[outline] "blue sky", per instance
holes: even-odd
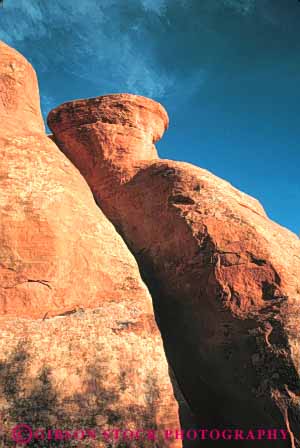
[[[158,146],[161,157],[187,161],[208,169],[260,200],[271,218],[299,234],[300,228],[300,82],[300,2],[295,0],[29,0],[4,0],[4,8],[0,9],[0,38],[20,51],[32,62],[39,76],[42,108],[44,116],[54,107],[67,100],[119,92],[127,92],[149,96],[163,103],[170,115],[170,128]]]

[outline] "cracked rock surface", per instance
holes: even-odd
[[[146,424],[150,428],[157,428],[159,446],[181,447],[181,441],[161,439],[164,427],[179,427],[178,411],[171,384],[161,337],[155,322],[151,297],[139,274],[137,263],[112,225],[96,205],[88,185],[77,169],[59,150],[53,141],[46,136],[39,106],[38,88],[34,71],[28,62],[18,53],[4,44],[0,43],[0,276],[0,400],[1,432],[0,447],[16,446],[10,431],[15,424],[27,423],[35,428],[79,429],[83,427],[104,429],[110,427],[139,428]],[[132,446],[153,446],[153,443],[135,441]],[[65,442],[64,446],[87,446],[83,443]],[[106,446],[98,440],[92,446]],[[46,446],[36,442],[35,446]]]
[[[269,427],[285,428],[289,435],[288,441],[277,444],[294,448],[300,446],[300,353],[299,349],[300,257],[300,243],[297,236],[270,220],[258,202],[207,171],[189,164],[159,159],[153,146],[168,124],[167,114],[161,106],[151,100],[133,95],[117,94],[94,99],[74,101],[62,105],[50,112],[48,122],[58,146],[79,169],[89,184],[98,204],[119,231],[138,260],[140,268],[153,296],[158,321],[163,335],[168,356],[178,381],[193,410],[203,424],[225,424],[238,427]]]

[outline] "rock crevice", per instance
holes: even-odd
[[[157,444],[162,447],[180,448],[181,440],[164,438],[164,428],[179,428],[178,407],[174,396],[161,337],[155,322],[151,297],[140,276],[136,261],[112,225],[96,205],[90,189],[78,170],[62,153],[51,139],[46,136],[39,106],[38,86],[34,70],[22,55],[0,42],[0,299],[0,404],[1,426],[0,445],[6,448],[17,445],[11,436],[11,429],[18,424],[26,423],[34,429],[85,429],[118,427],[139,429],[145,425],[156,430]],[[131,447],[153,446],[152,440],[134,440]],[[90,441],[89,445],[99,448],[107,445],[99,438]],[[46,446],[44,442],[33,440],[29,446]],[[63,447],[76,446],[74,441],[64,441]],[[120,440],[115,446],[123,446],[128,442]],[[86,441],[76,443],[77,447],[86,446]],[[129,322],[128,326],[120,326],[120,322]]]
[[[234,188],[227,182],[202,169],[186,163],[159,159],[152,143],[158,119],[161,136],[167,120],[162,122],[160,114],[143,115],[139,105],[143,100],[148,106],[150,99],[124,94],[91,99],[85,101],[66,103],[49,114],[48,123],[60,148],[84,175],[100,207],[115,226],[135,256],[154,299],[156,314],[169,358],[177,379],[194,412],[202,423],[226,423],[240,427],[285,427],[293,436],[281,446],[299,446],[299,413],[285,387],[297,396],[300,390],[299,371],[299,340],[296,335],[299,324],[300,278],[300,243],[297,236],[268,219],[259,202]],[[135,112],[137,121],[147,122],[147,134],[137,141],[126,124],[128,120],[132,121]],[[119,114],[117,129],[102,123],[102,117]],[[92,112],[96,118],[92,124],[81,123],[81,117]],[[160,106],[152,101],[151,110],[160,111]],[[251,362],[258,357],[265,363]]]

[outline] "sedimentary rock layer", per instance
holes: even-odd
[[[297,236],[268,219],[262,207],[256,200],[232,187],[229,183],[200,168],[188,164],[158,159],[153,146],[168,123],[167,113],[157,103],[141,97],[123,94],[66,103],[49,113],[48,122],[58,146],[82,172],[91,188],[100,207],[114,224],[138,259],[141,269],[154,297],[157,316],[167,349],[168,355],[182,390],[202,422],[234,425],[240,427],[283,427],[289,432],[289,441],[280,446],[299,446],[300,358],[299,354],[300,244]]]
[[[0,411],[7,430],[17,423],[30,423],[35,429],[41,426],[75,429],[97,425],[101,429],[114,428],[157,428],[160,446],[181,446],[181,442],[161,439],[164,427],[179,427],[177,404],[174,398],[161,338],[155,322],[151,298],[140,276],[136,261],[112,225],[96,205],[89,187],[79,172],[46,135],[40,113],[38,91],[35,73],[30,64],[19,54],[1,42],[0,47],[0,185],[1,223],[0,272]],[[10,435],[5,433],[5,446],[15,446]],[[134,442],[132,446],[147,446],[147,442]]]

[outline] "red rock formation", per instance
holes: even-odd
[[[6,430],[18,423],[28,423],[37,429],[41,426],[75,429],[97,427],[102,430],[112,428],[158,428],[158,443],[162,446],[181,447],[180,441],[164,441],[162,431],[165,427],[179,427],[177,404],[174,398],[161,338],[155,322],[151,298],[140,277],[136,262],[119,235],[96,205],[90,190],[80,173],[45,134],[39,108],[38,90],[35,74],[31,66],[20,54],[0,43],[0,151],[1,155],[0,178],[1,223],[0,274],[0,411]],[[3,447],[14,446],[11,436],[6,434]],[[98,439],[94,446],[102,446]],[[140,446],[140,442],[134,442],[132,446]],[[146,441],[144,446],[154,446]]]
[[[37,83],[36,73],[32,67],[22,55],[2,42],[0,42],[1,49],[0,70],[0,103],[1,127],[1,132],[10,132],[14,135],[14,131],[20,132],[23,131],[39,132],[44,130],[44,125],[40,109],[39,97],[39,93],[36,87]]]
[[[89,184],[100,207],[114,224],[135,254],[154,297],[156,310],[171,363],[185,395],[203,423],[235,425],[239,427],[259,427],[286,428],[290,435],[289,441],[279,446],[300,446],[300,428],[299,419],[300,385],[299,378],[300,360],[298,331],[300,319],[299,311],[300,289],[300,241],[295,235],[270,220],[258,202],[207,171],[189,164],[157,159],[153,146],[168,123],[167,113],[157,103],[135,95],[112,95],[99,98],[75,101],[63,104],[49,114],[48,122],[58,145],[80,170]]]

